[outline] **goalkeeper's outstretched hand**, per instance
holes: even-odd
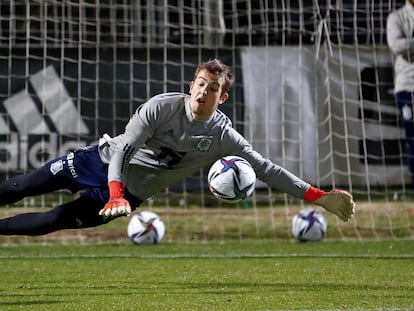
[[[99,211],[99,215],[103,216],[105,220],[111,219],[115,218],[119,216],[127,216],[131,215],[132,211],[131,207],[128,201],[124,197],[124,185],[117,181],[110,181],[109,184],[109,190],[110,196],[109,201],[105,204],[104,208]]]
[[[352,218],[355,213],[355,203],[352,196],[349,192],[343,190],[339,190],[335,189],[327,193],[313,202],[314,203],[321,206],[330,212],[336,215],[344,221],[348,221]]]
[[[99,211],[99,215],[104,216],[105,220],[107,218],[115,218],[119,216],[129,216],[132,212],[129,202],[126,199],[122,198],[116,198],[118,199],[113,199],[106,203],[104,207],[104,208]]]

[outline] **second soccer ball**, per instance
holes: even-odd
[[[256,179],[256,175],[250,163],[243,158],[236,156],[226,156],[216,161],[211,167],[208,174],[208,182],[209,188],[215,197],[223,201],[234,203],[243,200],[252,194],[255,188]]]
[[[127,234],[131,241],[135,244],[143,245],[150,244],[155,244],[159,243],[162,239],[164,235],[165,231],[165,225],[161,218],[155,213],[148,211],[142,211],[132,216],[128,225],[127,230]]]
[[[309,208],[302,210],[295,215],[292,220],[292,225],[291,229],[292,235],[295,239],[302,242],[309,241],[320,241],[324,239],[327,229],[327,222],[325,218],[321,212],[319,212],[312,208]]]

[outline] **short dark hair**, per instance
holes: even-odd
[[[214,59],[204,62],[200,63],[196,69],[194,76],[194,80],[195,80],[201,70],[206,70],[210,72],[211,73],[216,74],[223,78],[224,78],[224,83],[222,87],[223,94],[227,92],[231,87],[234,81],[232,71],[231,73],[230,67],[226,65],[219,60],[218,59]]]

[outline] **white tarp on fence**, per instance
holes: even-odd
[[[394,139],[399,140],[403,137],[401,128],[367,122],[361,116],[361,112],[367,106],[378,110],[384,109],[380,102],[369,102],[361,98],[361,73],[364,68],[373,68],[391,65],[391,60],[387,47],[382,47],[377,49],[349,48],[333,49],[332,54],[321,51],[317,58],[315,47],[247,47],[242,49],[242,69],[245,105],[245,134],[257,151],[310,182],[322,185],[368,184],[372,185],[401,184],[408,178],[405,165],[372,165],[367,163],[361,143],[368,139]],[[395,107],[391,107],[392,113],[396,113]]]

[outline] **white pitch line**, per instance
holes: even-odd
[[[152,259],[150,258],[159,259],[181,259],[179,258],[199,259],[234,258],[244,258],[248,259],[261,258],[352,258],[359,259],[357,258],[366,259],[414,259],[414,254],[391,254],[387,255],[381,254],[359,254],[355,255],[333,254],[294,254],[250,254],[200,254],[196,255],[192,254],[153,254],[149,255],[135,254],[112,254],[108,255],[90,254],[68,254],[46,255],[38,255],[18,256],[14,255],[10,256],[4,255],[0,255],[0,259],[43,259],[88,258],[133,258]]]

